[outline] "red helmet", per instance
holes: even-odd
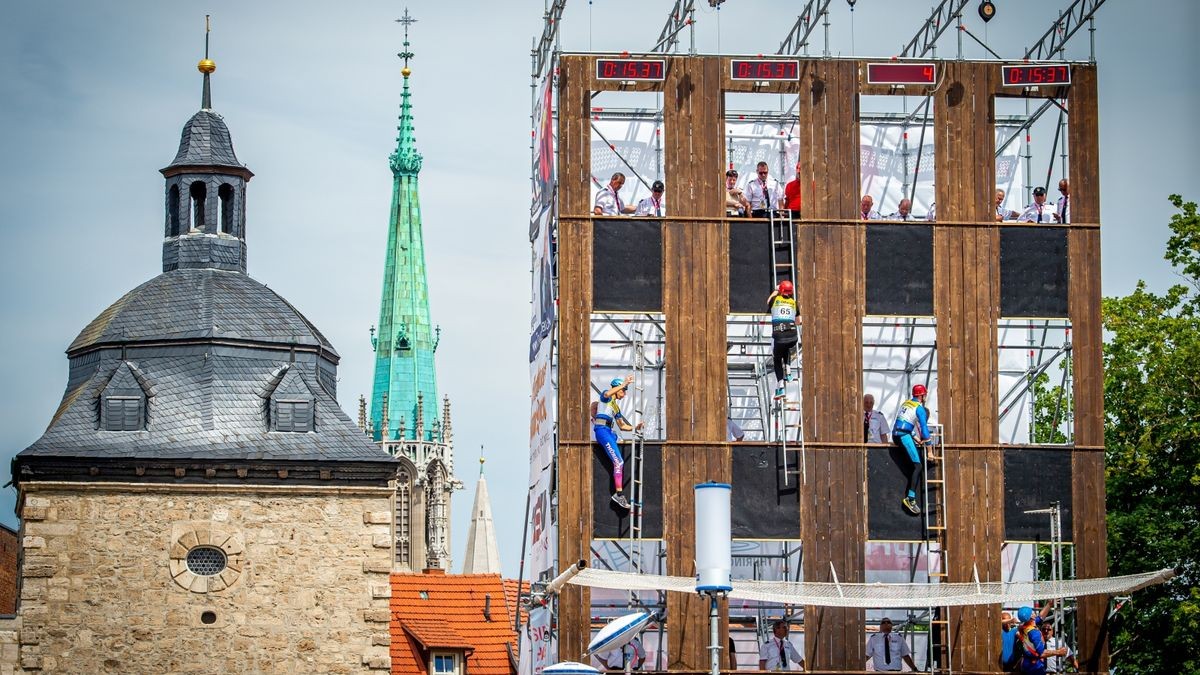
[[[922,384],[915,384],[912,389],[912,396],[914,397],[923,396],[927,394],[927,388]]]
[[[778,288],[778,292],[784,295],[792,295],[794,291],[793,282],[786,280],[779,282]]]

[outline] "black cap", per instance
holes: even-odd
[[[892,623],[891,619],[885,616],[880,621],[881,625],[883,623]]]
[[[652,191],[656,192],[660,192],[665,191],[665,186],[663,182],[657,179],[652,185]]]
[[[1045,188],[1039,186],[1034,188],[1033,193],[1034,196],[1045,196],[1046,192]]]
[[[736,177],[738,176],[738,172],[734,169],[730,169],[726,171],[725,175],[728,177]]]

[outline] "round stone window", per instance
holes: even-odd
[[[198,576],[207,577],[213,577],[218,575],[227,568],[227,556],[222,549],[211,546],[197,546],[188,551],[186,558],[186,564],[189,571]]]
[[[207,593],[223,591],[238,581],[246,564],[241,532],[236,528],[206,521],[176,522],[172,527],[169,554],[169,572],[172,579],[178,586],[194,593]]]

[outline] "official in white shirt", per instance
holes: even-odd
[[[1058,215],[1054,208],[1046,204],[1046,193],[1045,188],[1039,186],[1033,189],[1033,196],[1034,202],[1027,207],[1018,218],[1018,222],[1053,223],[1059,222]]]
[[[879,213],[873,209],[873,205],[874,201],[872,195],[863,195],[860,201],[860,211],[859,220],[879,220],[881,217]]]
[[[756,177],[748,179],[744,189],[744,194],[749,202],[752,217],[767,217],[768,209],[783,208],[784,192],[778,181],[769,176],[769,170],[766,162],[758,162],[756,169]]]
[[[889,618],[885,617],[881,620],[879,632],[873,635],[868,639],[866,653],[871,660],[875,671],[902,671],[902,661],[909,666],[915,672],[917,668],[911,656],[911,651],[907,643],[900,635],[892,633],[892,623]]]
[[[634,205],[627,205],[621,200],[619,193],[626,180],[624,173],[617,172],[612,175],[609,185],[598,192],[595,197],[593,214],[599,216],[614,216],[626,213],[632,213],[636,210]]]
[[[652,185],[651,192],[651,196],[639,200],[634,216],[648,216],[661,217],[666,216],[664,196],[665,188],[664,183],[660,180],[656,180]]]
[[[863,398],[864,420],[864,443],[891,443],[891,428],[886,419],[880,411],[874,409],[875,400],[873,394],[865,394]]]
[[[772,628],[773,637],[765,642],[759,649],[759,670],[804,670],[804,660],[787,637],[789,631],[787,622],[781,620],[774,623]]]
[[[1070,223],[1069,182],[1064,178],[1059,181],[1058,188],[1061,195],[1057,200],[1056,211],[1060,223]]]

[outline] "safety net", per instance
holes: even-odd
[[[1162,583],[1176,575],[1172,568],[1157,571],[1124,576],[1056,581],[939,583],[921,584],[800,582],[735,580],[727,597],[785,604],[836,607],[873,608],[940,606],[958,606],[999,604],[1007,606],[1030,604],[1034,601],[1093,595],[1123,595],[1151,585]],[[570,579],[569,583],[589,587],[624,590],[695,592],[696,580],[688,577],[641,574],[586,568]]]

